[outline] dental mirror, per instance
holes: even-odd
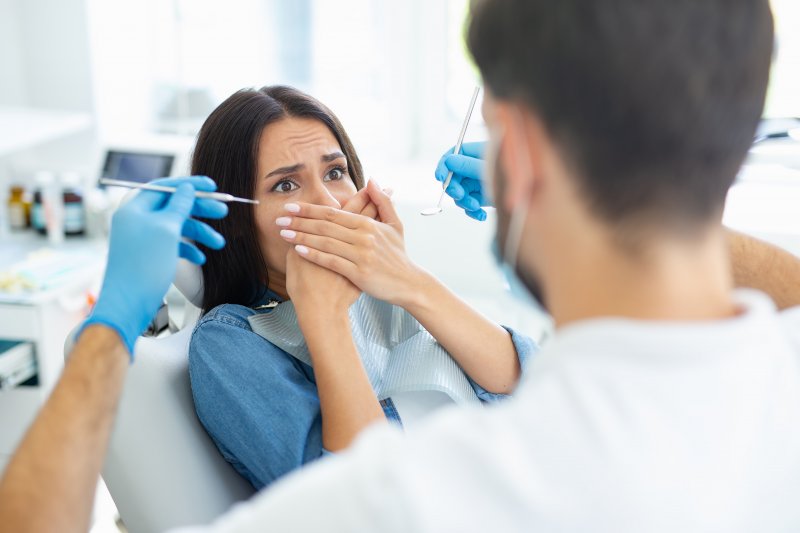
[[[461,149],[467,128],[477,100],[481,88],[477,85],[474,90],[468,110],[466,115],[456,144],[453,153],[458,154]],[[423,209],[420,214],[424,216],[431,216],[439,214],[443,211],[442,205],[446,192],[446,190],[450,183],[453,175],[453,171],[450,171],[447,176],[442,188],[442,192],[439,198],[437,206]]]

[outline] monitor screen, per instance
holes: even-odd
[[[147,182],[160,177],[170,176],[174,159],[174,155],[164,154],[127,152],[109,150],[106,155],[101,177],[138,182]]]

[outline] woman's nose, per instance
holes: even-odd
[[[320,182],[313,187],[309,192],[308,202],[318,205],[334,207],[338,209],[342,207],[340,202],[334,197],[324,183]]]

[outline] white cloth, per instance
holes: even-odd
[[[417,391],[415,392],[402,392],[392,396],[392,401],[401,419],[403,428],[407,431],[416,429],[420,424],[435,412],[445,407],[454,405],[453,400],[444,393],[437,391]]]
[[[778,314],[767,297],[755,292],[737,292],[743,315],[725,321],[700,323],[660,323],[612,319],[589,321],[563,328],[532,362],[516,397],[487,409],[444,409],[405,435],[388,425],[366,430],[350,451],[307,467],[233,510],[206,531],[224,532],[287,531],[365,532],[562,531],[718,531],[800,531],[800,308]]]
[[[363,293],[348,310],[352,336],[373,390],[380,400],[402,393],[425,391],[436,391],[444,393],[458,404],[480,404],[479,399],[463,371],[448,353],[414,317],[404,309]],[[297,327],[298,321],[293,303],[285,300],[272,311],[251,316],[247,319],[253,331],[273,344],[309,366],[314,365],[301,329]]]

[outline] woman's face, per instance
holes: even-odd
[[[283,296],[286,267],[286,254],[292,246],[280,237],[276,219],[287,214],[283,207],[286,203],[299,201],[340,208],[358,191],[348,172],[348,162],[338,142],[330,130],[321,122],[314,119],[289,117],[268,125],[262,133],[259,144],[255,198],[261,202],[254,209],[260,248],[267,264],[271,288]]]

